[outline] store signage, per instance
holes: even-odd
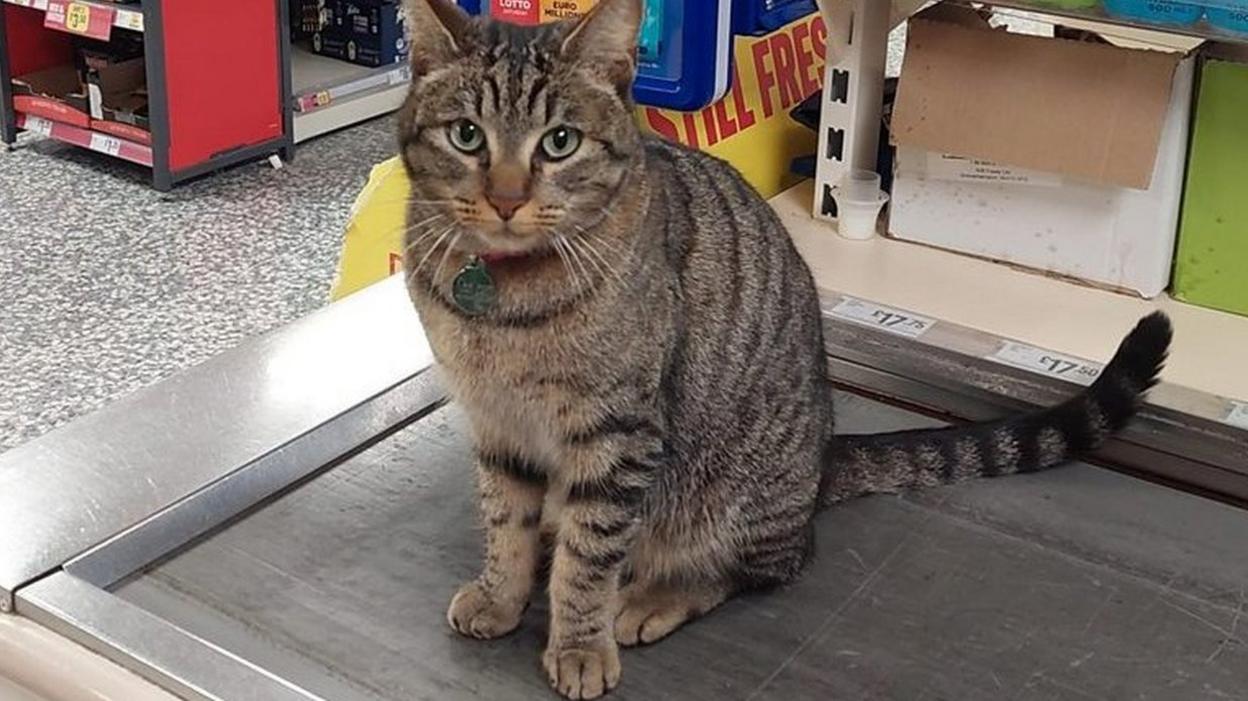
[[[44,23],[45,27],[104,41],[109,41],[117,9],[113,7],[61,0],[48,0]]]
[[[788,121],[787,111],[819,89],[826,51],[827,28],[820,14],[816,13],[764,37],[737,37],[730,92],[722,99],[698,112],[677,112],[651,107],[643,108],[643,122],[653,131],[670,139],[695,148],[709,147],[735,136],[745,134],[771,121],[774,116]]]
[[[988,357],[989,360],[1083,385],[1090,385],[1100,374],[1102,365],[1071,356],[1013,341],[1005,341],[997,351]]]
[[[530,25],[540,23],[540,11],[539,0],[491,0],[489,7],[489,13],[492,18],[517,24]]]

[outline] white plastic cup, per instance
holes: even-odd
[[[880,175],[874,171],[858,169],[853,169],[843,176],[840,185],[845,197],[852,201],[859,202],[871,202],[877,199],[880,192]]]
[[[876,223],[883,207],[889,196],[880,189],[880,176],[877,172],[855,169],[846,174],[834,189],[834,194],[838,210],[838,232],[842,237],[853,240],[868,240],[876,234]]]

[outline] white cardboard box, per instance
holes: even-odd
[[[985,159],[951,157],[910,141],[893,129],[897,150],[888,233],[895,238],[933,245],[1151,297],[1160,294],[1169,284],[1186,159],[1194,59],[1188,56],[1175,68],[1167,104],[1158,101],[1155,135],[1128,135],[1157,146],[1151,177],[1137,165],[1097,179],[1097,167],[1109,172],[1116,164],[1089,159],[1080,164],[1081,176],[1008,165]],[[940,116],[939,96],[926,95],[911,107],[914,140],[929,143],[945,138],[925,122],[931,114],[956,124],[949,112]],[[1042,161],[1053,156],[1026,144],[1004,144],[999,128],[995,139],[1018,160]],[[953,108],[966,111],[975,100],[959,95]],[[1133,178],[1147,189],[1137,189],[1112,182]],[[962,144],[973,144],[975,133],[950,137]],[[1117,116],[1098,126],[1113,129]],[[1059,100],[1048,109],[1063,110]],[[1140,127],[1129,123],[1124,130]]]

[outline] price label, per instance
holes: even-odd
[[[1242,428],[1248,429],[1248,403],[1237,401],[1230,401],[1231,408],[1224,420],[1225,423]]]
[[[90,26],[91,10],[90,6],[77,3],[71,3],[67,8],[65,18],[65,28],[69,31],[77,33],[84,34],[88,31]]]
[[[140,32],[144,31],[144,20],[143,15],[139,12],[128,11],[118,12],[115,21],[115,25],[127,29]]]
[[[30,132],[44,136],[50,136],[53,128],[53,122],[39,116],[25,115],[23,126],[21,127]]]
[[[89,149],[115,156],[119,154],[122,144],[120,139],[102,134],[96,133],[91,134]]]
[[[1089,385],[1101,374],[1101,365],[1070,356],[1024,344],[1008,341],[987,359],[1084,385]]]
[[[141,12],[131,11],[123,11],[118,13],[116,24],[127,29],[140,32],[144,31],[144,18]]]
[[[98,5],[92,5],[82,2],[65,2],[65,0],[48,0],[44,23],[46,27],[105,41],[110,39],[114,19],[116,15],[116,8]]]
[[[914,338],[919,337],[936,323],[933,319],[887,307],[854,298],[846,297],[831,310],[832,315],[899,335]]]

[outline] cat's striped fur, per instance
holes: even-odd
[[[484,572],[455,595],[447,616],[455,630],[483,639],[503,635],[518,625],[544,555],[542,531],[551,537],[550,628],[544,664],[557,691],[571,698],[593,698],[615,686],[621,673],[617,645],[654,641],[743,589],[782,584],[798,577],[810,552],[813,517],[820,505],[862,494],[1051,467],[1095,445],[1126,422],[1160,369],[1171,331],[1163,316],[1149,317],[1134,331],[1090,391],[1052,410],[981,427],[835,439],[818,301],[813,280],[775,214],[730,166],[706,155],[639,134],[628,93],[641,0],[604,0],[584,21],[526,29],[466,17],[445,0],[408,0],[413,30],[413,87],[401,119],[400,143],[413,186],[405,260],[410,292],[456,399],[468,414],[475,433],[486,548]],[[499,292],[496,306],[475,317],[455,306],[452,278],[473,255],[486,255]],[[584,132],[580,149],[562,161],[539,153],[541,136],[562,124]],[[487,147],[469,154],[452,146],[447,129],[466,118],[485,131]],[[504,221],[499,194],[525,203]]]

